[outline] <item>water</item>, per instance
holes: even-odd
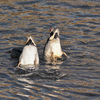
[[[46,0],[41,0],[43,1],[37,0],[2,0],[0,3],[0,100],[57,100],[99,100],[100,96],[100,1],[98,0],[50,0],[52,1]],[[18,63],[18,59],[11,58],[10,52],[13,48],[17,47],[21,47],[25,44],[26,38],[29,34],[33,36],[37,45],[38,50],[40,59],[40,63],[39,70],[32,73],[28,73],[20,72],[20,70],[16,72],[14,69]],[[50,27],[58,27],[60,31],[60,36],[62,48],[64,52],[66,52],[70,59],[61,60],[55,63],[48,63],[44,60],[42,55],[45,42],[49,36],[49,31],[48,31]]]

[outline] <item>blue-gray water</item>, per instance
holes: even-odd
[[[57,100],[99,100],[100,96],[100,1],[98,0],[1,0],[0,3],[0,100]],[[35,72],[30,75],[20,74],[14,70],[14,69],[18,63],[18,59],[11,58],[10,52],[13,48],[17,47],[21,47],[25,44],[26,38],[29,34],[33,36],[37,45],[38,50],[40,59],[40,63],[39,70]],[[67,60],[62,60],[54,64],[50,64],[46,63],[43,59],[43,55],[42,55],[45,42],[49,36],[49,27],[58,27],[60,31],[60,36],[62,48],[65,53],[71,58]]]

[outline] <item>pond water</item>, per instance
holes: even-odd
[[[2,0],[0,3],[0,100],[57,100],[99,100],[100,96],[100,1],[98,0],[42,0]],[[33,36],[38,49],[40,60],[39,70],[32,73],[26,74],[15,72],[15,68],[18,63],[18,58],[15,59],[11,57],[11,53],[10,52],[13,48],[17,47],[21,47],[25,44],[26,36],[31,36],[29,35]],[[47,39],[49,36],[49,27],[57,27],[60,31],[60,37],[62,49],[71,58],[52,63],[47,64],[43,57],[43,49]]]

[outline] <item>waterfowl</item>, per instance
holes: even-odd
[[[68,55],[66,53],[62,51],[60,42],[59,33],[59,29],[56,29],[54,32],[52,28],[50,30],[50,37],[48,38],[46,43],[44,49],[43,53],[45,57],[51,57],[55,58],[55,57],[59,58],[60,57],[64,54],[66,56]]]
[[[27,41],[23,49],[19,59],[18,67],[21,65],[27,65],[31,64],[34,65],[38,65],[39,63],[39,58],[37,48],[35,43],[32,37],[30,35],[28,38],[27,36]]]

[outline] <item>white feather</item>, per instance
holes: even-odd
[[[53,53],[53,55],[59,57],[61,57],[62,53],[60,42],[60,39],[58,38],[53,40],[48,42],[45,47],[45,53],[44,51],[45,56],[51,56],[52,51]]]
[[[31,45],[26,45],[23,49],[22,53],[20,57],[19,61],[21,65],[34,64],[34,63],[36,59],[36,63],[39,64],[39,58],[38,54],[37,49],[35,46]]]

